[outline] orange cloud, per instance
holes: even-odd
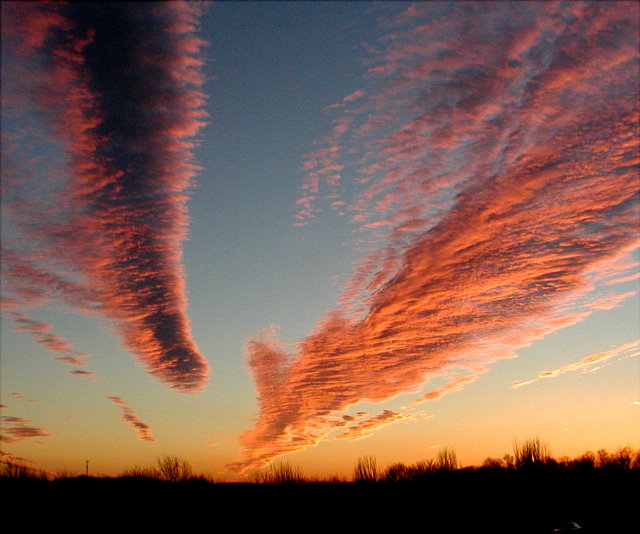
[[[391,410],[384,410],[383,412],[351,426],[348,430],[336,436],[336,438],[354,440],[362,439],[371,435],[380,427],[402,420],[412,419],[413,415],[400,414]]]
[[[361,172],[360,191],[346,200],[373,244],[356,269],[341,301],[293,351],[270,331],[248,340],[248,361],[257,387],[260,410],[254,427],[241,436],[244,456],[228,466],[236,472],[269,464],[274,458],[315,445],[346,424],[339,414],[363,402],[384,402],[404,393],[418,393],[429,377],[460,376],[438,390],[422,395],[422,402],[465,386],[497,360],[516,356],[515,350],[555,330],[574,324],[598,309],[616,304],[627,295],[592,298],[591,292],[615,277],[630,276],[618,262],[621,253],[637,248],[638,192],[637,188],[638,38],[634,25],[638,5],[572,3],[518,4],[442,4],[430,9],[427,22],[417,17],[419,10],[397,22],[387,48],[379,53],[375,91],[369,87],[349,114],[353,117],[350,132],[341,132],[341,152],[331,152],[330,165],[353,148],[362,166],[347,172]],[[606,150],[591,149],[606,139]]]
[[[592,354],[576,362],[568,364],[556,369],[540,372],[537,377],[529,380],[521,381],[512,384],[511,388],[514,389],[527,385],[542,379],[556,377],[568,372],[583,370],[595,370],[603,363],[613,358],[624,357],[636,357],[640,355],[640,339],[605,351]]]
[[[451,380],[438,388],[427,393],[415,401],[417,403],[421,403],[421,402],[438,400],[447,394],[453,392],[458,391],[464,388],[464,386],[476,380],[478,378],[477,374],[472,376],[464,376],[452,378]]]

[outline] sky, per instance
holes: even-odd
[[[173,454],[219,480],[241,480],[274,463],[289,461],[310,477],[350,476],[359,457],[375,456],[379,466],[430,459],[445,447],[455,450],[461,465],[475,465],[513,451],[514,442],[539,437],[556,457],[640,445],[640,283],[638,171],[639,4],[632,2],[362,2],[246,2],[2,3],[2,316],[1,355],[2,453],[5,459],[52,472],[85,473],[110,476]]]

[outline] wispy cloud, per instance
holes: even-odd
[[[403,420],[411,419],[414,415],[410,414],[403,414],[389,410],[385,410],[377,415],[368,418],[353,425],[346,431],[336,436],[336,438],[354,440],[362,439],[371,435],[379,428],[383,426]]]
[[[128,404],[125,400],[117,396],[108,396],[107,398],[119,406],[121,413],[121,418],[132,426],[141,440],[146,441],[156,441],[152,434],[152,430],[149,425],[140,420],[136,413]]]
[[[70,343],[51,331],[52,325],[35,320],[24,313],[10,312],[8,314],[19,326],[13,329],[15,331],[24,331],[30,333],[38,343],[42,345],[49,351],[64,355],[55,359],[68,364],[82,366],[86,365],[84,359],[90,356],[89,354],[76,351]]]
[[[194,137],[205,123],[202,66],[202,42],[195,34],[201,5],[190,3],[53,3],[13,2],[3,4],[3,46],[8,70],[3,77],[3,127],[10,142],[3,149],[3,192],[3,209],[7,215],[7,237],[3,254],[6,307],[16,312],[56,299],[85,312],[99,313],[112,320],[127,349],[135,353],[150,372],[174,388],[193,391],[205,385],[209,366],[191,338],[180,247],[188,229],[187,191],[198,168],[193,162]]]
[[[423,384],[431,377],[465,376],[420,398],[424,401],[465,385],[497,359],[517,356],[515,351],[554,330],[579,322],[599,308],[593,290],[614,279],[632,275],[618,259],[638,246],[637,130],[638,120],[638,5],[622,3],[501,3],[418,3],[393,22],[393,34],[377,42],[369,86],[357,98],[347,98],[334,108],[342,113],[335,124],[349,127],[332,130],[325,145],[305,161],[309,174],[303,186],[304,208],[312,215],[320,214],[323,186],[331,203],[348,174],[357,194],[343,197],[369,248],[339,303],[293,351],[268,331],[248,342],[249,363],[258,391],[260,410],[255,426],[240,437],[245,456],[228,467],[239,471],[268,464],[275,458],[316,444],[345,423],[337,416],[358,403],[387,401],[402,393],[420,394]],[[340,181],[327,179],[341,165]],[[610,293],[609,305],[620,302]]]
[[[92,377],[96,375],[94,372],[87,371],[80,369],[76,369],[71,371],[69,373],[77,376],[88,377]]]
[[[439,400],[446,395],[452,392],[459,391],[465,387],[468,384],[476,380],[479,375],[472,375],[468,376],[461,376],[452,378],[443,385],[426,393],[420,398],[415,401],[417,403]]]
[[[23,393],[16,392],[12,392],[11,395],[14,399],[20,400],[24,400],[28,402],[38,402],[37,400],[33,399],[27,399]]]
[[[542,379],[557,377],[568,372],[581,371],[588,371],[592,372],[597,370],[606,362],[614,358],[627,358],[640,356],[640,339],[632,342],[587,356],[578,361],[567,364],[555,369],[540,372],[535,378],[514,383],[510,388],[515,389],[535,382]]]
[[[14,416],[2,416],[2,421],[11,425],[12,426],[2,428],[2,441],[6,443],[12,443],[28,439],[51,437],[49,433],[42,428],[38,427],[32,426],[30,421]]]

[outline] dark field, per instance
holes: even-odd
[[[443,533],[456,532],[547,533],[564,521],[574,521],[583,528],[575,532],[609,534],[639,532],[638,494],[640,469],[566,469],[538,466],[534,469],[463,469],[435,472],[419,479],[394,481],[243,483],[214,483],[199,479],[171,482],[150,478],[121,477],[111,478],[78,477],[49,480],[3,477],[0,483],[5,520],[15,516],[20,527],[46,528],[62,527],[73,532],[118,529],[132,530],[136,529],[186,532],[196,530],[231,532],[271,528],[286,532],[363,532],[367,531]]]

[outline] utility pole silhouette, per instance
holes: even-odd
[[[85,469],[85,476],[89,477],[88,476],[89,462],[89,461],[90,460],[86,460]]]

